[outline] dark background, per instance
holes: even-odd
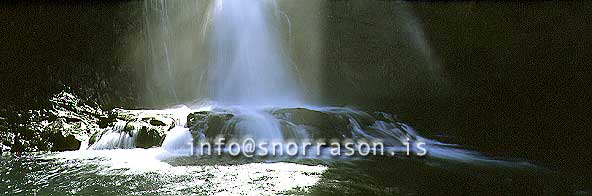
[[[118,38],[138,30],[142,20],[135,19],[142,16],[141,9],[131,9],[131,2],[109,2],[103,3],[88,1],[59,1],[51,3],[32,2],[6,2],[0,3],[0,22],[2,26],[0,30],[0,79],[2,86],[2,95],[0,99],[1,106],[13,109],[22,109],[46,107],[48,97],[62,90],[65,85],[77,90],[86,97],[91,97],[107,107],[124,106],[137,106],[136,82],[131,78],[132,70],[126,70],[121,63],[124,56],[118,51],[126,40]]]
[[[441,63],[441,71],[436,73],[423,71],[419,66],[425,63],[405,58],[405,41],[390,40],[385,38],[401,30],[397,25],[396,2],[377,2],[370,6],[343,1],[329,4],[330,16],[326,23],[330,30],[326,45],[328,53],[325,69],[325,97],[336,104],[352,104],[378,110],[391,111],[418,128],[421,133],[451,136],[438,139],[468,146],[491,156],[528,158],[548,167],[558,167],[579,174],[585,173],[590,175],[592,162],[589,144],[591,140],[589,107],[592,57],[592,26],[591,3],[582,2],[546,3],[540,2],[522,3],[492,2],[408,3],[423,25],[425,33]],[[358,75],[352,75],[347,72],[353,70]],[[440,82],[438,77],[442,77],[445,82]]]
[[[325,6],[324,58],[321,64],[323,103],[335,105],[346,105],[395,113],[418,129],[420,133],[448,142],[458,143],[492,156],[525,158],[551,168],[572,173],[589,175],[592,171],[588,143],[592,138],[589,132],[590,120],[587,110],[590,98],[590,75],[592,28],[592,3],[583,2],[545,3],[466,2],[444,3],[404,3],[416,17],[437,64],[436,69],[426,71],[425,65],[429,63],[406,50],[410,41],[400,41],[389,36],[403,30],[399,24],[402,15],[392,14],[400,10],[401,3],[392,1],[368,1],[365,5],[357,1],[326,1]],[[131,77],[133,70],[122,64],[119,47],[128,43],[118,37],[141,30],[142,9],[135,9],[133,2],[105,2],[76,1],[52,3],[0,3],[0,82],[1,86],[0,109],[13,110],[47,107],[47,97],[62,89],[63,85],[71,87],[84,96],[95,99],[106,108],[119,107],[135,108],[142,107],[138,86],[143,86],[140,81]]]

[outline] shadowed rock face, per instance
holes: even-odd
[[[49,141],[53,143],[54,144],[51,149],[51,151],[67,151],[76,150],[80,149],[81,143],[81,141],[77,140],[73,135],[69,135],[66,137],[60,134],[55,134],[50,136]]]
[[[80,148],[81,142],[87,140],[91,134],[95,132],[99,129],[98,123],[98,117],[104,114],[95,102],[78,99],[74,94],[64,91],[51,97],[48,102],[51,102],[51,109],[37,110],[29,110],[28,112],[8,111],[2,111],[1,115],[7,117],[0,120],[3,130],[0,132],[3,146],[3,150],[16,152],[31,151],[53,151],[76,150]]]

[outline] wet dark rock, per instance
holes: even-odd
[[[154,127],[142,126],[142,127],[139,131],[136,136],[136,147],[139,148],[148,148],[157,146],[161,146],[162,142],[164,138],[164,133],[161,128],[160,130],[158,127]]]
[[[53,143],[52,148],[51,146],[51,151],[63,151],[76,150],[80,149],[81,143],[81,142],[72,135],[69,135],[65,137],[62,135],[58,133],[57,133],[50,136],[49,141]]]
[[[124,131],[132,137],[136,137],[135,140],[135,148],[148,148],[157,146],[161,145],[166,132],[169,130],[167,127],[163,127],[165,124],[161,126],[157,126],[151,125],[150,121],[153,121],[148,119],[144,119],[140,121],[136,121],[128,122],[125,127]]]
[[[192,131],[194,136],[202,136],[212,138],[222,134],[225,127],[229,121],[231,119],[235,116],[229,113],[223,112],[201,111],[199,112],[190,113],[187,117],[187,121],[186,126]]]
[[[99,116],[97,124],[99,125],[99,128],[105,128],[109,126],[113,126],[113,124],[116,120],[117,116],[118,116],[116,112],[110,111],[105,115]]]
[[[301,108],[286,108],[272,111],[272,115],[284,121],[281,121],[283,129],[289,128],[290,124],[301,126],[306,129],[312,138],[335,138],[350,137],[351,135],[347,126],[349,124],[348,119],[329,113]]]
[[[151,125],[156,126],[165,126],[167,125],[163,122],[159,120],[153,119],[152,118],[149,122]]]

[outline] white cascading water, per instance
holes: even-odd
[[[230,105],[259,106],[263,105],[282,106],[298,106],[302,104],[300,97],[302,95],[286,60],[279,39],[279,18],[272,12],[277,9],[273,1],[258,0],[240,1],[216,0],[212,9],[212,18],[210,38],[211,58],[209,77],[209,84],[213,98],[221,104]]]
[[[235,132],[242,136],[248,136],[260,139],[280,141],[284,138],[281,131],[279,121],[270,114],[263,112],[262,108],[275,107],[302,106],[303,102],[300,97],[301,93],[299,88],[282,51],[279,39],[279,18],[272,12],[277,9],[274,1],[257,0],[247,1],[232,1],[216,0],[211,8],[211,21],[210,25],[211,31],[209,35],[210,51],[209,86],[211,96],[216,103],[217,107],[221,107],[232,112],[235,116],[230,120],[236,122]]]
[[[101,136],[101,139],[91,146],[92,149],[99,150],[106,149],[127,148],[134,148],[138,129],[133,129],[128,132],[124,130],[127,123],[124,121],[120,121],[115,123],[113,127]]]
[[[191,155],[193,146],[192,145],[193,138],[188,128],[181,126],[177,126],[170,131],[167,136],[163,142],[162,148],[173,154],[187,155]]]

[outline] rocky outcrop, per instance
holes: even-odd
[[[14,111],[0,110],[0,148],[3,152],[60,151],[77,150],[83,148],[102,149],[125,148],[148,148],[161,145],[166,133],[180,123],[180,118],[167,110],[126,110],[117,108],[109,111],[102,110],[96,102],[92,102],[81,99],[67,90],[53,96],[49,100],[52,106],[48,109],[23,111]]]
[[[341,140],[345,139],[362,140],[382,140],[385,145],[400,145],[402,140],[409,138],[415,140],[417,135],[412,129],[399,122],[396,118],[389,114],[378,112],[372,115],[365,112],[349,108],[328,107],[317,110],[302,108],[286,108],[274,110],[271,112],[281,123],[284,136],[291,139],[299,139],[300,135],[296,135],[304,129],[309,139],[317,140],[318,139],[334,139]]]
[[[201,111],[199,112],[190,113],[187,117],[187,122],[186,127],[190,128],[191,133],[195,137],[202,137],[199,139],[211,138],[215,137],[221,134],[227,138],[232,138],[232,132],[227,126],[227,122],[235,116],[229,112],[221,111],[223,112],[205,111]]]
[[[179,120],[175,119],[173,115],[162,111],[150,110],[131,110],[115,109],[109,112],[109,115],[102,117],[99,121],[100,126],[103,127],[100,131],[92,135],[89,140],[90,149],[105,149],[128,148],[147,148],[159,146],[161,145],[167,132],[177,125]]]
[[[352,137],[348,129],[348,119],[335,115],[331,115],[330,113],[302,108],[286,108],[272,111],[272,115],[281,120],[280,121],[284,134],[291,132],[288,130],[294,129],[294,126],[300,126],[307,130],[312,138],[331,138]]]
[[[64,91],[55,95],[50,98],[51,108],[49,109],[22,111],[0,111],[0,127],[3,131],[0,131],[2,145],[4,150],[9,150],[13,152],[34,151],[53,151],[76,150],[80,148],[81,142],[87,140],[90,134],[96,132],[99,128],[97,122],[99,116],[104,115],[97,103],[82,100],[71,93]]]

